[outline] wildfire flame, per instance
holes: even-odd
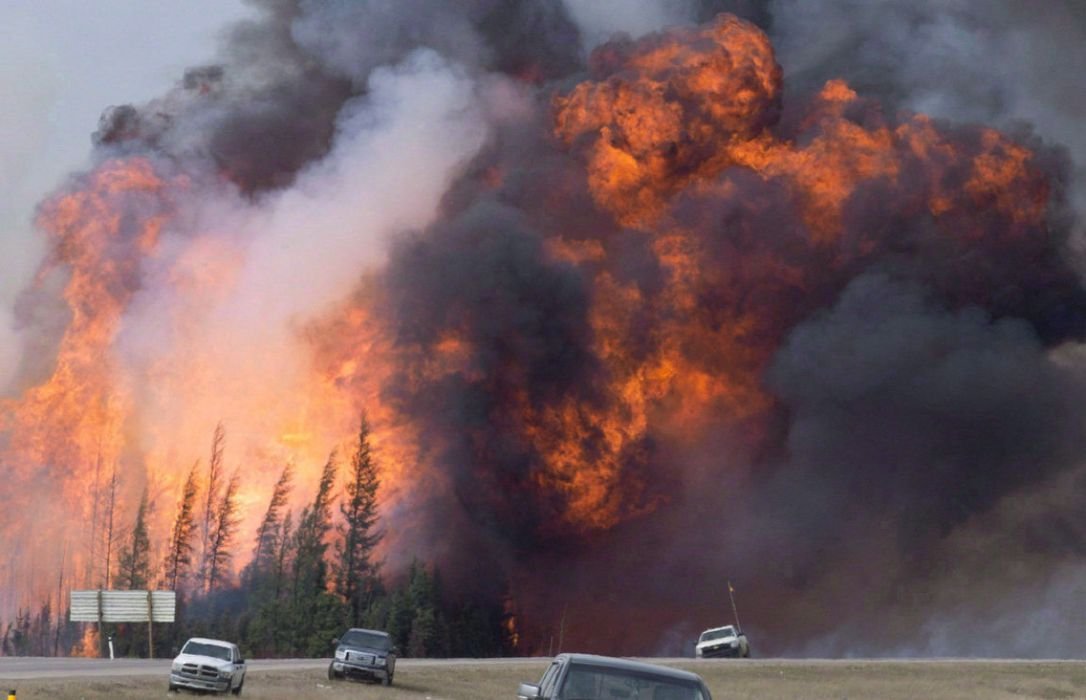
[[[589,542],[668,511],[690,489],[720,482],[735,490],[760,467],[756,455],[773,442],[782,405],[765,384],[766,370],[792,328],[832,301],[861,269],[902,254],[943,261],[955,272],[932,280],[952,305],[980,304],[992,294],[989,276],[1011,274],[1007,258],[1040,256],[1050,243],[1047,216],[1053,193],[1049,175],[1030,148],[993,129],[946,125],[920,114],[890,115],[837,79],[786,113],[781,70],[767,36],[752,24],[724,14],[708,24],[605,45],[592,54],[588,78],[550,99],[553,154],[578,162],[583,183],[552,185],[556,190],[584,188],[613,225],[589,232],[559,215],[533,225],[538,238],[523,259],[538,267],[507,284],[540,279],[546,294],[521,298],[505,287],[476,294],[451,290],[432,327],[415,333],[395,265],[411,258],[410,243],[388,268],[371,270],[333,309],[318,309],[288,330],[291,346],[218,347],[199,312],[204,295],[230,296],[232,278],[245,263],[244,245],[225,242],[214,224],[179,221],[199,179],[140,156],[108,159],[42,206],[38,227],[49,237],[50,255],[34,285],[44,296],[58,284],[67,317],[48,375],[2,406],[3,460],[20,490],[46,480],[51,489],[37,498],[63,503],[64,517],[45,524],[5,519],[4,541],[72,542],[67,560],[53,560],[31,543],[23,554],[34,566],[3,569],[4,588],[20,591],[0,606],[24,602],[48,585],[43,576],[65,568],[73,583],[97,583],[102,565],[76,524],[94,519],[110,469],[131,477],[121,500],[132,506],[145,483],[160,497],[156,527],[164,531],[176,491],[193,460],[205,458],[212,425],[226,423],[232,466],[251,465],[240,493],[249,532],[283,463],[297,464],[300,501],[332,448],[348,446],[360,412],[366,412],[381,473],[383,514],[397,523],[384,546],[450,548],[414,525],[431,518],[481,526],[485,542],[508,540],[514,553],[542,544]],[[119,343],[152,269],[169,292],[192,302],[160,310],[176,344],[172,353],[127,366]],[[509,635],[539,646],[550,632],[532,621],[559,604],[522,582],[506,602]],[[666,458],[692,446],[716,446],[723,439],[736,456],[696,479]],[[483,162],[476,171],[489,198],[516,187],[517,172],[506,164]],[[551,329],[569,298],[584,301],[552,348],[533,345],[533,331]],[[934,239],[902,238],[896,221],[929,221]],[[439,221],[414,243],[452,238],[456,224]],[[577,381],[547,373],[565,360],[584,370]],[[980,248],[986,265],[973,271],[959,259]],[[639,271],[631,272],[626,255],[632,249],[642,256]]]

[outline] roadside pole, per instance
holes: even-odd
[[[98,622],[99,654],[103,658],[107,652],[106,646],[107,638],[103,623],[131,622],[135,623],[147,621],[148,657],[154,659],[154,623],[176,623],[176,591],[128,590],[97,590],[71,590],[69,597],[69,621],[74,622]]]
[[[741,632],[742,630],[737,611],[734,595],[734,589],[728,579],[727,585],[732,608],[737,631]]]
[[[105,658],[106,643],[103,626],[103,616],[102,589],[97,589],[97,607],[98,631],[100,658]]]
[[[152,590],[148,590],[147,593],[148,617],[148,641],[149,659],[154,659],[153,634],[153,623],[154,615]]]
[[[563,612],[560,621],[559,633],[558,650],[557,648],[558,653],[562,653],[563,646],[564,640],[564,629],[566,616],[566,612],[568,608],[568,604],[563,608]]]

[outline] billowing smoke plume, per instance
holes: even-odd
[[[42,521],[0,520],[0,540],[16,561],[1,571],[6,609],[37,595],[58,578],[94,584],[104,575],[96,526],[72,535],[75,519],[98,523],[109,474],[121,473],[120,513],[128,515],[147,486],[162,525],[171,516],[178,483],[220,420],[228,427],[228,459],[244,470],[246,518],[256,519],[282,464],[293,460],[305,484],[366,410],[381,463],[388,572],[417,556],[437,563],[454,594],[507,601],[524,653],[544,651],[559,634],[568,648],[615,653],[680,653],[699,629],[730,620],[729,580],[759,653],[1067,655],[1085,640],[1058,612],[1086,587],[1082,513],[1085,295],[1078,272],[1083,152],[1072,71],[1046,71],[1047,62],[1082,53],[1083,16],[1070,4],[1023,15],[1008,5],[895,3],[656,1],[624,14],[613,3],[470,0],[446,3],[319,2],[260,2],[261,17],[233,29],[218,63],[189,70],[175,89],[148,105],[110,107],[95,132],[95,170],[74,177],[39,209],[50,252],[18,310],[34,344],[24,353],[17,394],[2,407],[2,461]],[[1001,633],[1049,619],[1044,639]],[[29,533],[58,546],[27,545]]]

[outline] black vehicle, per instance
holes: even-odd
[[[336,680],[346,678],[379,681],[384,685],[392,685],[396,660],[396,650],[387,632],[357,628],[352,628],[332,643],[336,646],[335,655],[328,668],[328,680]]]
[[[709,690],[697,674],[677,669],[625,659],[583,654],[562,654],[556,657],[537,684],[521,683],[517,694],[518,700],[610,700],[614,698],[651,698],[655,700],[712,700]]]

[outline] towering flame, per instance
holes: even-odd
[[[792,95],[768,35],[729,13],[636,39],[619,37],[592,52],[585,67],[562,51],[573,25],[533,9],[465,1],[463,17],[436,13],[408,33],[393,10],[367,17],[395,37],[361,55],[350,10],[268,7],[262,32],[238,33],[238,64],[193,72],[176,90],[144,109],[115,108],[102,117],[98,165],[42,204],[39,224],[51,251],[26,301],[39,337],[50,338],[44,318],[61,306],[64,327],[51,337],[49,371],[27,372],[19,394],[2,405],[0,455],[18,492],[34,494],[26,510],[53,513],[47,523],[10,517],[0,523],[3,548],[17,554],[0,572],[1,610],[35,599],[64,571],[73,584],[93,585],[104,576],[99,532],[75,526],[96,519],[110,474],[121,474],[120,514],[129,517],[145,485],[154,497],[160,538],[185,473],[206,451],[215,424],[226,425],[229,468],[241,470],[245,533],[253,531],[283,463],[296,464],[301,502],[330,451],[348,443],[360,411],[368,415],[381,471],[385,558],[392,571],[417,555],[438,563],[454,591],[502,603],[522,652],[541,652],[560,625],[568,647],[617,653],[680,652],[684,638],[723,618],[722,581],[732,579],[745,596],[744,618],[770,651],[797,651],[841,622],[858,649],[899,649],[896,635],[924,634],[901,590],[916,587],[951,608],[960,600],[945,571],[1019,497],[1044,514],[1050,488],[1079,474],[1079,415],[1086,396],[1074,354],[1086,321],[1086,296],[1067,254],[1066,165],[1036,139],[885,106],[837,77]],[[849,610],[858,587],[870,592],[870,611]],[[436,138],[415,131],[419,114],[434,119]],[[514,43],[496,30],[508,24],[526,39]]]
[[[42,287],[66,276],[61,294],[70,318],[57,346],[51,376],[26,390],[20,399],[3,404],[3,427],[6,438],[5,458],[13,504],[29,513],[48,512],[59,506],[71,519],[5,518],[3,532],[15,553],[8,576],[26,578],[7,588],[4,606],[25,602],[36,587],[32,584],[45,572],[72,566],[77,577],[97,576],[95,556],[100,539],[98,509],[108,476],[117,466],[125,446],[125,421],[132,408],[130,396],[117,381],[110,355],[124,311],[139,284],[141,263],[154,249],[163,224],[171,214],[170,187],[183,187],[183,182],[164,182],[147,159],[109,160],[79,182],[73,190],[56,196],[43,204],[38,225],[50,237],[51,253],[35,282]],[[18,555],[29,546],[30,566],[24,569]],[[51,487],[42,493],[37,485],[44,475]],[[87,530],[75,525],[83,521],[93,523]]]

